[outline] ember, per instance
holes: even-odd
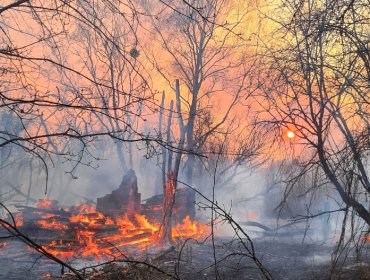
[[[367,235],[362,236],[361,239],[362,241],[366,242],[370,242],[370,235],[367,234]]]
[[[46,273],[42,275],[41,278],[46,279],[50,278],[53,276],[49,273]]]
[[[19,227],[23,225],[23,217],[21,212],[20,212],[16,214],[15,217],[15,223],[17,227]]]
[[[52,205],[53,205],[53,201],[46,199],[41,199],[43,200],[39,200],[38,204],[37,202],[35,206],[39,208],[51,209]]]

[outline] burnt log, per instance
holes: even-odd
[[[129,170],[123,177],[122,181],[119,187],[110,194],[100,198],[97,198],[97,203],[96,210],[106,215],[113,216],[118,213],[127,213],[128,215],[140,212],[141,194],[138,192],[137,179],[135,172],[133,170]]]

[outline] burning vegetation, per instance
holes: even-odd
[[[96,211],[96,207],[85,204],[76,205],[68,209],[64,209],[57,205],[56,201],[46,200],[42,200],[40,205],[52,205],[52,207],[24,207],[20,216],[25,221],[22,225],[18,226],[19,230],[25,233],[31,238],[41,244],[45,250],[54,255],[63,259],[71,259],[80,257],[87,258],[95,258],[99,260],[120,255],[128,246],[135,246],[135,249],[145,250],[145,248],[159,244],[158,235],[160,228],[160,224],[154,221],[149,221],[145,215],[137,213],[132,215],[122,214],[122,216],[108,217],[101,213]],[[175,240],[185,238],[205,238],[208,232],[208,226],[200,224],[196,221],[192,221],[189,216],[186,216],[182,223],[176,224],[172,230],[172,236]]]
[[[133,171],[129,171],[123,178],[121,185],[111,194],[99,199],[97,206],[84,203],[75,205],[69,208],[62,208],[56,200],[43,199],[38,201],[34,207],[19,206],[20,211],[16,214],[15,218],[17,229],[39,244],[49,253],[64,260],[80,258],[92,258],[98,260],[107,259],[120,256],[127,249],[144,250],[149,247],[158,245],[162,240],[161,232],[162,228],[161,220],[163,215],[163,205],[158,198],[149,199],[142,207],[140,203],[136,176]],[[178,195],[179,200],[176,205],[174,213],[174,224],[171,230],[172,240],[191,238],[197,239],[206,237],[209,232],[208,226],[191,219],[189,212],[181,205],[185,200],[181,200],[181,195]],[[185,191],[179,193],[185,195]],[[6,246],[5,242],[2,247]]]

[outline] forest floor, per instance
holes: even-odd
[[[257,255],[274,279],[288,280],[307,280],[336,279],[345,280],[349,279],[370,280],[370,246],[361,247],[361,256],[355,249],[343,253],[338,262],[336,268],[332,271],[331,255],[334,250],[333,246],[328,246],[324,244],[313,244],[283,241],[279,241],[273,238],[259,238],[253,242]],[[201,243],[191,240],[184,246],[179,244],[160,250],[153,250],[149,249],[145,252],[140,254],[133,254],[133,260],[150,264],[161,270],[185,280],[208,279],[216,279],[216,273],[219,279],[264,279],[250,258],[240,255],[241,244],[226,237],[215,239],[215,255],[211,239]],[[0,279],[18,280],[35,279],[77,279],[68,272],[61,277],[61,267],[36,253],[32,253],[21,243],[13,241],[7,249],[7,253],[0,252]],[[101,267],[86,270],[85,277],[92,280],[121,279],[171,279],[159,271],[142,264],[112,263]],[[70,263],[79,268],[90,265],[93,263],[76,259]],[[214,265],[216,259],[217,270]]]

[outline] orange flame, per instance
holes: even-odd
[[[101,213],[96,211],[95,207],[85,204],[79,204],[61,212],[46,213],[39,211],[34,211],[34,215],[40,216],[33,224],[40,228],[47,231],[52,230],[63,233],[56,239],[41,247],[52,254],[63,259],[67,259],[79,257],[92,258],[99,260],[110,257],[116,257],[120,255],[122,251],[131,248],[142,250],[149,245],[156,245],[158,233],[161,227],[159,223],[149,221],[145,215],[139,214],[118,216],[113,219]],[[173,238],[179,239],[191,237],[196,239],[206,236],[209,227],[192,220],[187,216],[182,223],[173,226],[172,231]],[[42,208],[57,210],[55,205],[49,200],[41,200],[37,205]],[[17,213],[17,220],[20,227],[22,220],[22,212]]]
[[[15,216],[15,223],[16,227],[20,227],[23,226],[23,214],[20,212],[18,212]]]
[[[68,227],[67,225],[60,222],[55,219],[50,219],[52,220],[40,220],[36,222],[41,228],[48,229],[59,229],[63,230],[68,229]]]
[[[41,274],[41,278],[46,279],[52,278],[52,275],[50,273],[46,273],[42,275]]]
[[[47,199],[40,199],[36,204],[35,206],[39,208],[46,209],[50,209],[52,207],[53,203],[51,200]]]
[[[189,237],[195,237],[199,239],[207,236],[209,227],[206,225],[199,224],[199,223],[195,221],[191,221],[189,216],[186,216],[184,219],[182,224],[178,224],[172,228],[172,236],[176,238]]]

